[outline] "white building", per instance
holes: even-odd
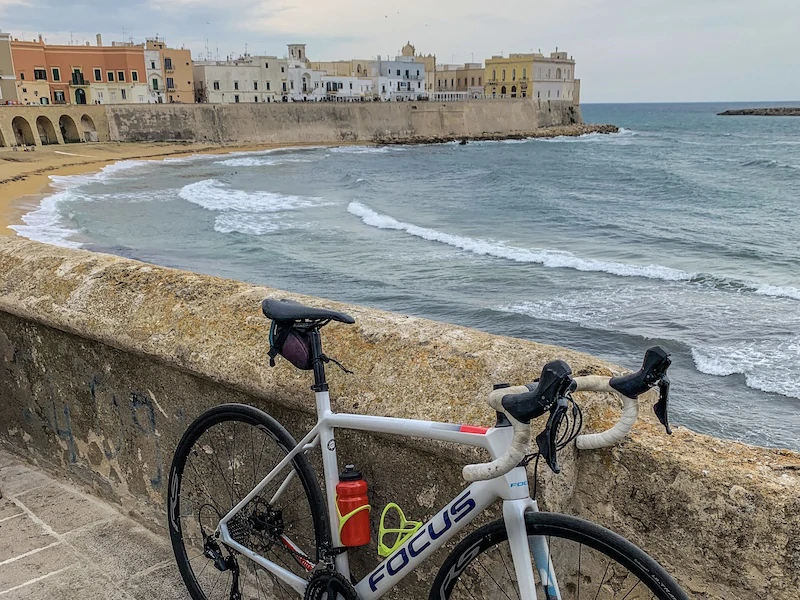
[[[253,56],[247,55],[235,60],[219,61],[198,61],[193,64],[193,72],[196,102],[223,104],[241,103],[276,102],[281,100],[288,76],[287,60],[271,56]]]
[[[144,53],[146,73],[146,77],[149,93],[149,101],[156,103],[164,103],[165,85],[160,51],[154,50],[145,50]]]
[[[380,56],[371,66],[371,74],[374,81],[375,93],[383,100],[405,101],[418,99],[427,95],[424,88],[425,80],[425,63],[419,62],[412,56],[397,56],[394,61],[382,60]]]
[[[328,73],[313,68],[306,55],[305,44],[289,44],[287,59],[287,84],[283,91],[283,101],[320,101],[326,97],[323,81],[323,77]]]
[[[326,100],[331,101],[367,101],[373,99],[374,84],[371,78],[341,76],[333,75],[322,75],[322,83]]]
[[[533,97],[540,100],[565,100],[579,102],[579,80],[575,80],[575,61],[568,57],[567,52],[551,52],[549,58],[539,54],[534,54],[533,75]]]

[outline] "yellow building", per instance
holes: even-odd
[[[164,40],[160,38],[152,38],[147,40],[145,50],[150,51],[159,51],[161,58],[161,64],[163,71],[163,79],[166,92],[166,102],[183,103],[195,103],[195,98],[191,50],[168,48]]]
[[[16,79],[11,50],[11,38],[10,34],[0,32],[0,103],[14,102],[17,101],[17,96]]]
[[[535,54],[510,54],[509,57],[495,56],[486,60],[484,72],[485,85],[484,91],[485,97],[506,98],[524,98],[529,96],[532,89],[532,83],[534,60]]]

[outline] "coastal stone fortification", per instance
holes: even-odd
[[[289,294],[282,291],[150,265],[107,255],[59,248],[17,238],[0,240],[0,443],[120,505],[137,520],[163,532],[165,490],[172,453],[183,430],[203,409],[227,401],[251,403],[270,412],[298,436],[313,423],[313,397],[309,395],[310,374],[294,370],[285,360],[270,370],[267,355],[268,324],[259,311],[263,297],[286,297],[347,311],[358,320],[355,326],[332,324],[324,330],[325,351],[356,372],[352,376],[330,369],[331,392],[336,410],[487,425],[493,421],[485,400],[493,382],[530,382],[549,359],[567,359],[576,374],[613,374],[621,370],[585,354],[402,315]],[[539,495],[544,508],[574,512],[610,527],[644,547],[678,577],[693,598],[797,600],[800,581],[800,456],[789,451],[766,450],[695,434],[680,428],[669,438],[655,422],[648,398],[642,400],[643,418],[628,441],[612,449],[591,452],[563,451],[563,474],[543,473]],[[462,488],[461,465],[478,457],[472,451],[443,444],[370,435],[343,434],[337,438],[341,460],[358,462],[380,502],[397,501],[411,518],[425,519]],[[608,426],[618,413],[612,397],[578,395],[590,430]],[[425,597],[441,555],[427,569],[409,578],[395,597]],[[374,543],[355,556],[357,573],[374,563]],[[500,517],[496,505],[489,518]]]
[[[800,107],[773,107],[769,108],[756,108],[728,110],[717,114],[720,116],[800,116]]]
[[[285,103],[274,104],[108,106],[107,111],[111,139],[122,141],[182,141],[212,143],[250,143],[255,144],[417,141],[421,137],[452,139],[502,137],[531,134],[542,127],[583,123],[580,107],[564,101],[536,101],[529,99],[512,100],[484,100],[446,103],[426,102],[354,103]]]

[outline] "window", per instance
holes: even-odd
[[[101,69],[94,69],[94,78],[96,82],[102,81],[102,74]]]
[[[343,84],[342,82],[338,82],[338,89],[341,90],[343,89]]]
[[[506,71],[504,68],[502,71],[502,80],[505,81],[506,79]]]
[[[151,69],[154,70],[157,68],[156,65],[155,61],[151,61]]]
[[[269,81],[265,82],[265,89],[268,91],[272,90],[271,89],[271,85]]]
[[[169,89],[174,89],[175,87],[173,78],[167,78],[166,87]]]
[[[47,80],[47,74],[46,69],[34,69],[34,80]]]
[[[350,90],[354,89],[353,88],[353,84],[351,81],[349,85]]]
[[[122,100],[126,100],[127,99],[126,95],[126,91],[127,90],[123,89],[121,91],[121,96]]]
[[[258,83],[259,82],[255,81],[253,83],[253,89],[257,91],[258,89]]]
[[[118,71],[117,73],[118,81],[121,82],[125,82],[125,72],[123,71]]]
[[[479,86],[483,85],[481,83],[481,79],[483,78],[479,77],[478,80],[478,86]]]
[[[288,91],[287,90],[286,82],[282,82],[282,91],[284,92]]]
[[[398,68],[396,72],[397,76],[400,76],[401,74],[401,72]]]
[[[281,73],[284,73],[285,71],[285,67],[282,66],[281,69]]]
[[[55,91],[54,94],[54,102],[57,103],[65,103],[65,96],[63,91]]]
[[[527,70],[528,69],[524,68],[522,74],[522,79],[525,80],[527,79]]]
[[[515,67],[512,71],[512,81],[516,81],[516,70]]]
[[[560,68],[559,68],[557,69],[556,70],[556,79],[561,79],[561,77],[562,73]]]
[[[552,91],[548,90],[548,98],[551,97],[551,92]]]
[[[136,71],[131,71],[131,78],[132,82],[137,82],[139,81],[138,76],[138,72]]]
[[[27,88],[24,88],[23,86],[22,91],[23,93],[27,93]]]
[[[294,81],[291,81],[291,88],[293,91],[294,87]]]
[[[451,78],[450,84],[451,88],[455,87],[454,84],[454,79]]]
[[[473,76],[471,79],[471,86],[475,87],[475,79]]]
[[[23,81],[25,80],[25,77],[24,72],[20,72],[20,80]]]
[[[257,103],[258,101],[258,96],[254,96],[254,102]]]
[[[265,68],[269,69],[269,63],[265,63]]]
[[[54,67],[53,69],[52,67],[52,73],[53,81],[57,82],[61,80],[60,77],[60,72],[59,68]]]
[[[240,101],[240,97],[239,95],[235,95],[234,97],[234,101],[235,103],[239,103]]]
[[[220,91],[220,82],[218,81],[214,81],[213,84],[213,89],[218,91],[219,89]]]
[[[458,85],[460,88],[461,84],[461,78],[458,78]]]
[[[159,89],[159,84],[158,79],[154,78],[152,80],[152,88],[154,91],[158,91]]]
[[[167,70],[173,70],[173,66],[171,58],[164,58],[164,63],[166,71]]]
[[[560,97],[560,90],[557,90],[557,98]]]
[[[405,78],[409,79],[408,78],[410,77],[409,72],[409,70],[405,70]]]
[[[234,81],[234,90],[239,90],[239,83],[238,81]]]
[[[421,83],[419,81],[418,83],[418,89],[422,88],[421,87]]]
[[[107,81],[109,82],[113,82],[114,80],[114,72],[112,71],[108,71],[107,74]]]
[[[540,98],[541,96],[541,92],[539,91],[537,91],[537,98]]]

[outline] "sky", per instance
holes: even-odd
[[[156,35],[165,38],[169,46],[190,48],[195,59],[205,58],[207,47],[214,58],[245,53],[285,56],[287,43],[306,43],[310,60],[332,60],[394,55],[410,40],[419,52],[436,54],[439,62],[477,62],[501,53],[564,50],[574,57],[584,103],[601,102],[763,101],[800,100],[800,0],[553,0],[407,0],[390,2],[374,0],[0,0],[0,30],[22,39],[33,39],[41,33],[48,43],[95,42],[95,34],[101,33],[105,43],[131,38],[138,43]]]

